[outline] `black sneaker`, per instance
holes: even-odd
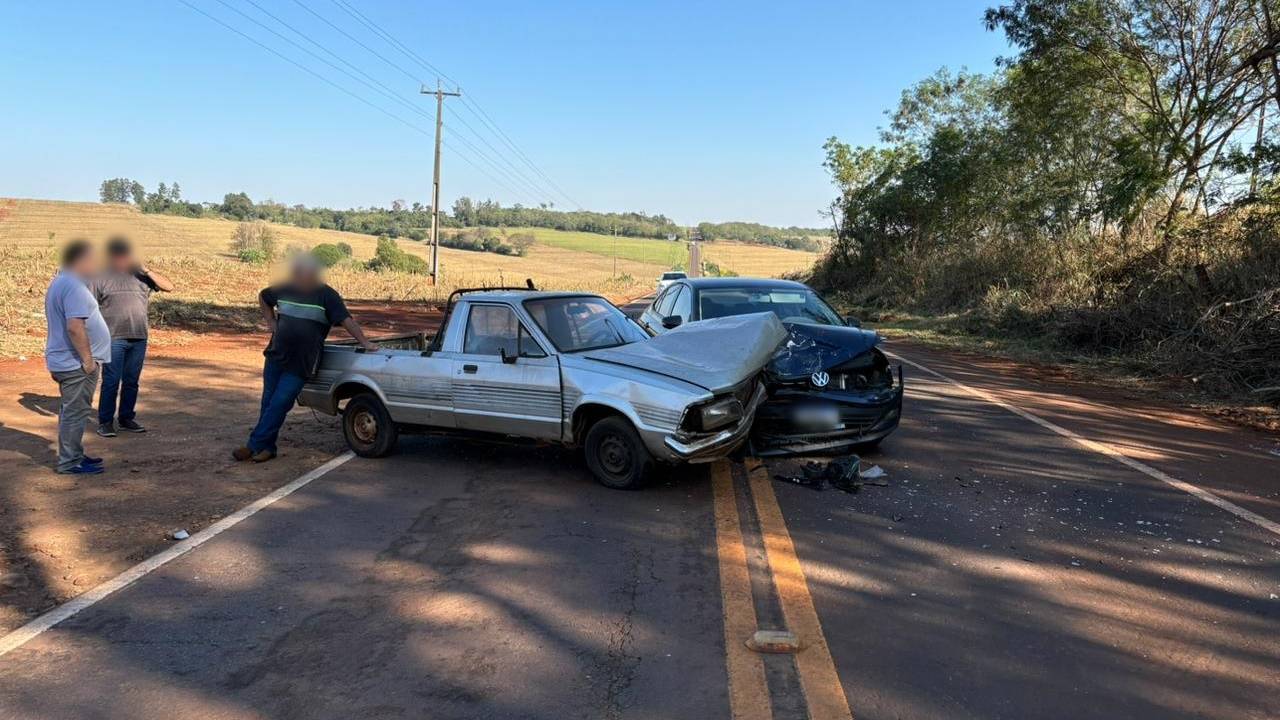
[[[113,422],[108,421],[104,423],[100,423],[96,431],[97,435],[106,438],[116,437],[117,435]]]
[[[146,428],[135,421],[131,419],[126,420],[122,418],[119,422],[119,426],[121,430],[134,433],[142,433],[146,432]]]

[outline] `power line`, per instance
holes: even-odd
[[[456,86],[458,82],[393,36],[345,0],[330,0],[337,6],[357,21],[407,57]],[[539,176],[548,183],[555,192],[566,199],[573,205],[582,210],[582,205],[569,196],[519,148],[480,106],[478,101],[467,97],[462,97],[463,105],[484,122],[513,150],[515,154]]]
[[[236,34],[363,104],[372,108],[413,130],[431,138],[431,132],[407,120],[379,105],[357,94],[292,58],[286,55],[185,0],[178,1],[186,7]],[[511,188],[507,183],[497,179],[485,169],[477,165],[467,156],[455,148],[450,147],[451,152],[495,183],[516,197],[525,194]]]
[[[422,85],[422,80],[416,75],[397,63],[387,58],[316,11],[300,0],[292,1],[317,18],[391,67],[398,70],[418,84]]]
[[[185,6],[280,58],[362,103],[384,114],[418,132],[430,135],[426,130],[410,122],[338,84],[293,59],[199,8],[184,0],[178,0]]]
[[[496,148],[478,131],[460,115],[450,107],[445,109],[499,158],[506,160],[505,154]],[[539,195],[551,195],[538,183],[529,179],[515,164],[507,160],[508,165],[515,176],[520,178],[530,187],[535,189]]]
[[[490,117],[479,104],[478,100],[470,98],[463,98],[464,107],[466,107],[482,118],[495,133],[504,140],[509,147],[536,173],[546,181],[558,194],[566,199],[580,210],[584,207],[565,192],[524,153]],[[474,110],[470,107],[474,103]]]
[[[354,80],[405,106],[410,110],[434,121],[434,117],[419,107],[399,96],[390,88],[353,66],[354,70],[370,78],[365,80],[338,66],[237,8],[225,0],[215,0],[220,4],[294,47]],[[250,4],[289,29],[346,64],[351,65],[315,41],[264,9],[253,0],[245,0]]]
[[[376,35],[380,37],[409,58],[414,60],[431,72],[443,79],[456,86],[460,84],[450,76],[410,49],[358,10],[344,0],[332,0],[332,2]]]
[[[357,82],[403,105],[412,111],[435,122],[437,118],[396,94],[394,90],[372,77],[294,27],[263,8],[252,0],[244,0],[293,32],[368,78],[366,81],[341,68],[230,4],[225,0],[216,1],[261,28]],[[499,173],[519,186],[520,180],[491,159],[481,150],[463,138],[459,138],[478,156]],[[535,185],[529,184],[534,191],[531,197],[535,199],[544,192]]]
[[[518,165],[507,158],[504,152],[497,149],[484,138],[482,134],[450,108],[458,120],[481,142],[487,146],[498,160],[505,163],[505,167],[492,159],[476,146],[463,138],[458,138],[463,142],[475,153],[483,159],[492,167],[517,185],[523,184],[532,190],[534,199],[543,196],[555,195],[538,182],[529,179],[520,169]],[[285,21],[266,10],[253,0],[244,0],[265,14],[298,35],[378,85],[390,96],[394,96],[395,100],[409,106],[416,112],[427,117],[431,117],[399,96],[392,90],[351,63]],[[388,59],[313,10],[300,0],[294,0],[294,2],[383,61],[416,81],[420,85],[426,85],[422,80],[398,64]],[[365,17],[353,8],[349,9],[359,21]],[[225,5],[224,0],[217,1]],[[289,40],[275,33],[287,41]]]

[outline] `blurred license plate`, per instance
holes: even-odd
[[[821,405],[817,406],[799,406],[793,412],[793,422],[798,426],[808,429],[842,429],[842,425],[838,408],[828,405]]]

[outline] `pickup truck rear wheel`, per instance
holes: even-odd
[[[398,438],[398,427],[391,418],[389,413],[378,397],[370,393],[362,393],[352,398],[347,404],[343,414],[343,429],[345,438],[350,448],[358,455],[364,457],[383,457],[393,450]]]
[[[614,416],[602,419],[590,427],[583,448],[588,466],[599,482],[607,487],[627,490],[638,489],[646,483],[653,469],[654,461],[632,425],[626,419]]]

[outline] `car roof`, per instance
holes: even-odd
[[[767,278],[735,277],[699,277],[679,281],[695,289],[726,288],[735,288],[762,290],[792,290],[809,289],[807,285],[795,281]]]
[[[514,302],[555,297],[591,297],[595,298],[602,297],[593,293],[569,291],[535,291],[513,290],[494,290],[492,291],[480,291],[467,293],[461,298],[470,301],[491,301]]]

